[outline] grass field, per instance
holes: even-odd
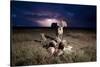
[[[70,45],[70,46],[74,47],[72,48],[73,52],[68,54],[69,53],[64,53],[64,55],[60,56],[53,56],[51,57],[48,51],[44,48],[43,47],[40,43],[39,41],[41,40],[40,35],[40,33],[44,33],[49,36],[52,37],[56,36],[55,35],[55,31],[50,29],[13,29],[15,30],[11,32],[11,65],[14,66],[33,65],[50,64],[67,63],[85,62],[91,62],[96,61],[96,32],[89,30],[85,30],[69,29],[64,29],[64,39],[67,41],[66,46]]]

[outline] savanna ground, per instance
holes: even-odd
[[[44,48],[43,47],[39,41],[41,41],[40,33],[44,33],[49,36],[52,37],[56,36],[55,35],[55,31],[50,29],[15,29],[11,31],[11,65],[13,66],[34,65],[49,64],[53,64],[68,63],[85,62],[91,62],[96,61],[96,32],[94,31],[89,30],[85,30],[69,29],[64,29],[64,38],[67,42],[65,47],[69,45],[73,47],[72,50],[74,51],[70,53],[64,53],[64,55],[60,56],[53,56],[51,57],[48,51]]]

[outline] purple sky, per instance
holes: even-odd
[[[57,22],[58,20],[63,18],[65,22],[66,21],[68,25],[68,27],[77,28],[94,28],[95,30],[96,26],[96,6],[82,5],[65,4],[49,3],[33,2],[17,1],[11,1],[11,25],[15,27],[49,27],[52,22]]]

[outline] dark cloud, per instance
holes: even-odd
[[[58,19],[58,20],[62,18],[63,19],[66,21],[67,20],[69,21],[68,26],[69,27],[89,28],[96,28],[96,6],[82,5],[78,5],[64,4],[44,3],[36,2],[32,2],[16,1],[12,1],[11,4],[11,20],[13,21],[12,24],[14,26],[26,26],[26,27],[30,26],[35,27],[33,26],[37,27],[41,27],[42,26],[35,21],[43,19],[45,20],[46,18],[53,19]]]

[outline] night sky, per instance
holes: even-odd
[[[11,26],[18,27],[50,27],[50,24],[53,22],[57,22],[58,20],[63,18],[66,23],[67,24],[69,28],[88,28],[95,29],[96,27],[96,6],[82,5],[66,4],[49,3],[33,2],[17,1],[16,1],[11,1]]]

